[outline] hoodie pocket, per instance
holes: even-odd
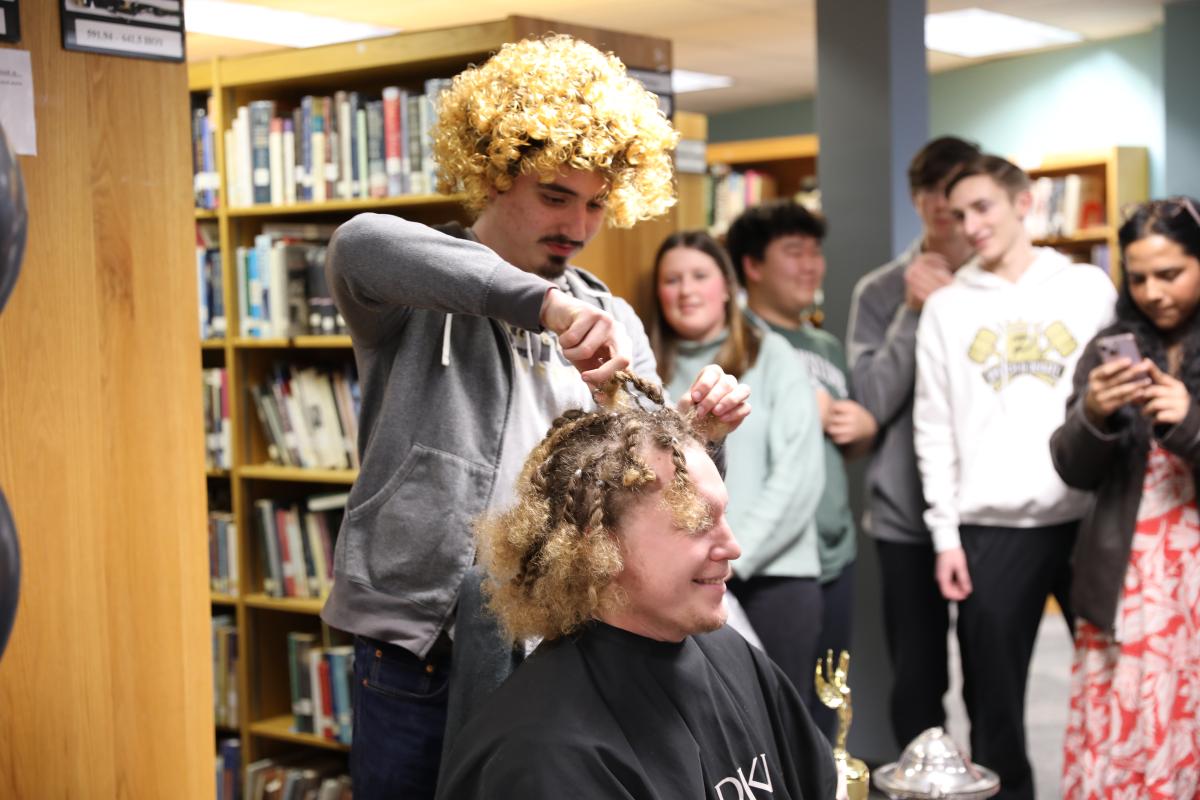
[[[349,512],[346,571],[350,577],[383,592],[401,596],[410,602],[436,607],[455,595],[460,579],[475,557],[471,523],[486,508],[487,490],[494,470],[449,453],[416,443],[396,473],[375,495]]]

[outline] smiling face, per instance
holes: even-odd
[[[1200,260],[1187,254],[1181,245],[1160,234],[1155,234],[1136,240],[1125,248],[1125,267],[1130,293],[1135,303],[1160,330],[1171,331],[1189,319],[1200,300]]]
[[[787,320],[798,324],[805,310],[813,305],[817,290],[821,287],[826,267],[820,239],[802,234],[790,234],[775,238],[766,246],[761,262],[747,255],[743,266],[752,308],[768,319],[774,321]]]
[[[681,246],[667,251],[660,259],[657,272],[657,295],[665,320],[680,338],[690,341],[702,342],[712,340],[725,330],[731,294],[727,281],[720,267],[711,256],[697,249]]]
[[[496,191],[472,228],[481,242],[495,251],[506,261],[521,269],[552,279],[561,276],[569,262],[598,232],[604,221],[608,184],[601,174],[579,170],[562,170],[549,182],[541,182],[536,175],[521,175],[514,179],[512,188],[502,193]]]
[[[1024,218],[1028,212],[1031,201],[1031,194],[1024,190],[1011,197],[1006,188],[988,175],[972,175],[957,181],[948,198],[952,215],[961,226],[964,234],[985,268],[993,268],[1001,263],[1008,254],[1024,242],[1027,237],[1024,226]]]
[[[684,450],[688,472],[700,501],[707,507],[708,519],[701,530],[682,530],[665,501],[662,488],[675,473],[669,453],[655,448],[644,449],[642,456],[659,478],[655,488],[626,509],[616,527],[625,567],[614,583],[627,599],[617,610],[603,616],[603,622],[658,641],[680,641],[689,635],[715,630],[726,622],[725,583],[731,575],[730,563],[742,553],[724,516],[729,494],[711,459],[699,445],[689,444]]]

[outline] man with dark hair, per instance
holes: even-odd
[[[881,568],[884,627],[893,673],[890,703],[891,728],[901,748],[927,728],[945,725],[943,698],[949,687],[947,640],[950,625],[948,600],[943,598],[934,579],[935,555],[922,515],[925,507],[913,443],[913,404],[916,375],[916,328],[928,295],[951,281],[954,274],[972,255],[971,247],[952,215],[944,191],[950,176],[981,152],[975,144],[948,135],[930,141],[914,156],[908,171],[912,201],[922,223],[922,234],[900,256],[861,278],[853,291],[847,340],[851,368],[859,400],[877,420],[880,431],[867,471],[867,508],[863,526],[874,539]]]
[[[914,408],[914,441],[927,509],[924,516],[936,554],[936,578],[943,597],[958,603],[957,631],[963,662],[963,695],[971,721],[971,758],[1000,774],[1002,798],[1033,798],[1033,777],[1025,747],[1024,706],[1029,664],[1047,595],[1069,583],[1069,560],[1078,524],[1088,505],[1087,493],[1067,488],[1053,467],[1048,443],[1063,421],[1076,364],[1086,344],[1113,316],[1116,292],[1107,274],[1093,265],[1072,263],[1064,253],[1033,245],[1023,220],[1033,203],[1026,173],[1002,158],[985,154],[967,163],[949,179],[946,188],[950,209],[977,258],[957,271],[952,283],[929,298],[917,329],[917,381]],[[1072,618],[1065,591],[1060,598],[1066,619]]]
[[[791,683],[775,664],[726,625],[725,584],[741,549],[724,514],[730,495],[689,418],[664,405],[657,387],[622,373],[606,393],[614,399],[607,408],[564,413],[529,456],[517,487],[517,501],[507,513],[485,517],[476,528],[490,606],[514,640],[541,635],[545,640],[467,724],[450,751],[438,797],[453,800],[600,798],[833,800],[838,776],[830,747],[816,729]],[[644,406],[624,386],[637,386],[651,401]]]
[[[817,404],[824,433],[825,486],[815,516],[820,571],[807,586],[793,581],[792,588],[769,576],[755,576],[733,583],[735,593],[767,649],[806,649],[801,660],[810,674],[815,656],[828,650],[850,649],[856,531],[849,505],[845,459],[865,451],[876,431],[874,419],[852,396],[852,385],[842,345],[834,336],[808,323],[809,313],[816,308],[826,267],[821,245],[826,226],[823,219],[791,200],[778,200],[748,209],[731,224],[725,240],[736,270],[746,288],[749,316],[790,342],[817,386]],[[836,720],[830,711],[815,702],[808,679],[801,688],[821,729],[832,736]]]

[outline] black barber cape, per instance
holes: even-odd
[[[593,623],[576,635],[543,644],[482,706],[462,731],[447,759],[437,797],[441,800],[545,800],[565,798],[628,798],[642,800],[832,800],[836,790],[836,770],[830,747],[811,720],[796,690],[772,661],[728,627],[673,644],[655,641],[600,623]]]

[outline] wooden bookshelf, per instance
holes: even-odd
[[[1091,261],[1098,245],[1106,247],[1108,255],[1108,271],[1115,283],[1121,278],[1120,251],[1117,235],[1124,209],[1131,204],[1145,200],[1149,197],[1148,170],[1148,152],[1146,147],[1116,146],[1094,150],[1051,155],[1034,164],[1021,164],[1033,179],[1044,177],[1062,177],[1072,174],[1092,176],[1100,181],[1103,187],[1105,224],[1081,229],[1069,237],[1054,237],[1036,240],[1037,244],[1054,247],[1076,257]]]
[[[812,133],[786,136],[708,144],[706,158],[712,172],[710,191],[712,195],[710,202],[714,210],[709,222],[717,233],[723,233],[725,227],[740,208],[740,201],[730,198],[721,198],[729,179],[721,177],[724,171],[745,175],[757,173],[763,176],[765,182],[761,190],[761,200],[767,200],[779,197],[793,197],[806,188],[807,184],[815,180],[817,172],[818,140]]]
[[[372,199],[345,199],[291,204],[229,207],[224,135],[239,107],[255,100],[278,100],[281,108],[291,107],[305,94],[326,95],[342,89],[374,94],[387,84],[418,88],[426,79],[451,77],[472,63],[480,63],[505,43],[550,31],[572,34],[618,55],[629,67],[662,72],[671,69],[671,47],[666,40],[513,16],[489,23],[410,33],[299,51],[278,51],[188,65],[188,88],[195,104],[209,98],[220,200],[216,211],[196,210],[195,220],[216,227],[222,267],[222,294],[227,322],[226,338],[200,344],[205,365],[227,368],[234,469],[206,473],[210,478],[227,477],[232,511],[237,525],[240,597],[212,593],[213,613],[235,613],[239,640],[238,685],[243,764],[281,751],[281,743],[345,752],[346,746],[292,730],[285,638],[290,630],[314,632],[327,644],[337,637],[319,620],[323,600],[273,597],[263,591],[263,562],[254,514],[257,499],[297,502],[313,494],[346,491],[354,482],[358,471],[303,469],[268,463],[268,447],[248,388],[269,375],[274,364],[340,366],[354,362],[349,336],[250,337],[240,328],[235,250],[251,244],[267,222],[338,224],[361,212],[393,213],[424,222],[469,219],[458,196],[421,194]],[[649,310],[649,263],[661,239],[702,206],[702,186],[690,177],[681,180],[681,209],[629,231],[604,230],[577,261],[603,278],[616,293],[630,298],[642,311]],[[693,114],[686,123],[693,139],[698,125]]]

